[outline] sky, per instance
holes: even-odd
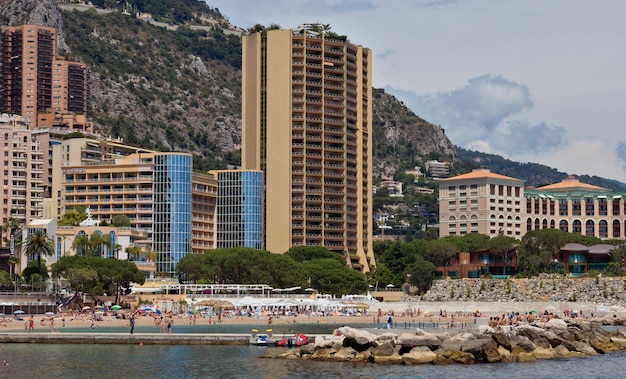
[[[518,162],[541,163],[572,175],[593,175],[626,182],[626,133],[622,128],[626,123],[626,1],[618,0],[249,0],[206,0],[211,7],[216,8],[234,25],[245,28],[258,24],[277,24],[284,28],[295,28],[302,23],[315,22],[330,24],[334,32],[348,36],[350,42],[373,49],[373,85],[397,97],[417,115],[430,122],[441,126],[452,143],[463,148],[500,155]]]

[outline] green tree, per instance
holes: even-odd
[[[408,282],[412,285],[416,286],[420,293],[426,292],[429,288],[434,278],[435,265],[432,263],[423,259],[419,259],[416,261],[407,268],[405,273],[408,277]]]
[[[141,253],[141,248],[137,246],[133,245],[126,247],[125,251],[130,260],[137,260],[139,256]],[[194,255],[196,254],[191,254]]]
[[[487,245],[490,252],[495,255],[501,257],[505,263],[512,263],[512,257],[515,255],[519,241],[512,237],[500,235],[495,237],[494,237],[489,241]]]
[[[131,225],[130,218],[129,220],[128,216],[121,214],[117,214],[119,215],[114,216],[112,220],[112,224],[116,227],[130,227]]]
[[[3,231],[7,232],[6,242],[10,241],[10,238],[14,231],[19,228],[21,224],[19,219],[13,217],[9,217],[2,226]]]
[[[299,247],[294,247],[288,250],[285,254],[290,257],[294,260],[298,262],[302,262],[311,260],[322,259],[334,259],[340,262],[346,263],[345,261],[340,255],[329,250],[323,247],[317,246],[303,246]]]
[[[321,293],[333,294],[337,296],[344,294],[352,294],[365,293],[369,287],[364,274],[361,273],[348,267],[344,264],[333,259],[317,259],[308,261],[302,263],[306,272],[311,279],[311,287]]]
[[[73,208],[66,211],[63,215],[61,219],[58,223],[59,226],[79,226],[80,222],[84,221],[87,217],[86,208],[83,206],[77,206]]]
[[[134,263],[127,261],[110,258],[105,258],[94,256],[68,256],[62,258],[57,262],[52,265],[52,271],[53,277],[61,277],[67,279],[72,289],[78,292],[87,292],[93,295],[100,295],[104,293],[112,294],[116,293],[116,303],[119,303],[119,295],[128,293],[131,283],[143,284],[145,280],[143,275]]]
[[[452,243],[442,239],[440,240],[430,241],[426,249],[425,259],[433,263],[437,267],[442,267],[447,266],[451,258],[455,256],[459,251],[457,246]]]
[[[37,259],[39,270],[39,276],[44,277],[42,270],[41,263],[41,256],[53,256],[55,252],[54,247],[54,242],[48,235],[45,230],[41,229],[37,229],[28,235],[26,241],[24,242],[26,255],[30,257],[37,257]]]
[[[384,263],[378,262],[376,266],[371,272],[367,274],[368,282],[374,289],[383,287],[387,284],[394,282],[394,275]]]

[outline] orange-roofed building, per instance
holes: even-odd
[[[517,238],[521,238],[526,232],[523,214],[525,201],[524,194],[524,181],[491,172],[487,169],[476,169],[469,173],[445,179],[440,182],[439,189],[440,236],[463,235],[470,233],[479,233],[493,237],[501,234]]]
[[[614,193],[608,189],[583,183],[574,177],[570,176],[560,182],[526,191],[526,227],[528,231],[532,230],[552,228],[567,232],[593,236],[603,239],[611,238],[622,239],[626,238],[626,215],[624,201],[626,194]]]

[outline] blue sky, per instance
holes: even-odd
[[[258,23],[265,25],[275,23],[284,28],[294,28],[305,22],[330,23],[334,32],[347,35],[352,42],[371,48],[374,53],[373,83],[376,88],[383,88],[401,100],[419,116],[444,128],[453,143],[462,147],[497,154],[516,161],[541,163],[571,174],[590,174],[626,182],[626,133],[623,126],[626,122],[626,50],[623,46],[626,33],[626,1],[616,0],[593,1],[571,0],[213,0],[206,0],[209,5],[217,9],[235,25],[246,28]]]

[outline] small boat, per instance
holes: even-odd
[[[252,333],[252,334],[250,338],[250,344],[256,346],[275,346],[277,342],[273,340],[272,329],[267,329],[267,334],[258,334],[258,330],[254,329],[253,328]]]
[[[276,341],[276,346],[283,347],[299,347],[307,344],[310,342],[308,337],[306,335],[299,333],[301,334],[296,334],[287,338],[284,338],[280,340]]]

